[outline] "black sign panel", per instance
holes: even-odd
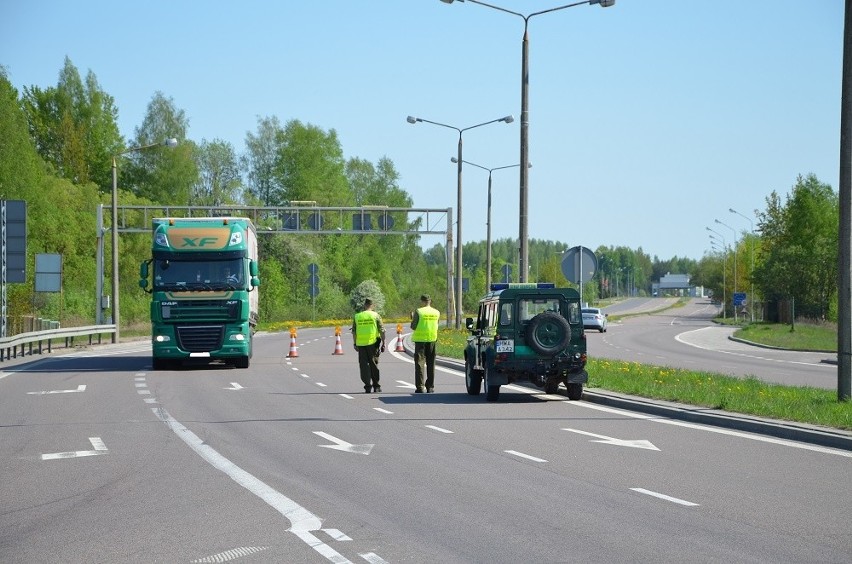
[[[5,248],[6,258],[6,283],[26,283],[26,202],[21,200],[2,200],[0,204],[4,209],[6,217],[6,236],[2,243]]]

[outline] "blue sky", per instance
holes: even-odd
[[[665,259],[677,256],[698,259],[710,250],[709,225],[731,242],[735,233],[713,221],[718,219],[737,231],[748,230],[748,222],[728,208],[753,218],[773,190],[786,197],[800,174],[812,173],[836,190],[839,176],[839,124],[844,2],[840,0],[619,0],[610,8],[582,5],[530,19],[529,237],[592,247],[622,245]],[[346,158],[392,159],[416,207],[457,209],[456,132],[439,126],[406,123],[408,114],[462,128],[513,114],[515,123],[483,126],[463,133],[464,160],[491,168],[519,163],[522,19],[469,2],[448,4],[435,0],[248,0],[244,2],[157,0],[142,2],[30,0],[0,0],[0,60],[15,87],[55,85],[66,55],[84,76],[91,69],[118,106],[121,133],[131,139],[155,91],[164,92],[189,117],[191,140],[226,140],[242,153],[246,132],[255,131],[258,117],[275,116],[336,130]],[[493,172],[492,237],[518,237],[519,176],[516,168]],[[466,165],[463,174],[463,240],[485,240],[487,172]],[[566,0],[489,0],[493,4],[525,14],[562,5]]]

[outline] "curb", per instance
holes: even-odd
[[[583,401],[684,421],[763,435],[848,451],[852,451],[852,433],[837,429],[769,419],[718,410],[615,393],[604,390],[583,388]],[[464,362],[444,357],[436,357],[436,365],[444,367],[464,371]],[[403,347],[409,356],[413,355],[413,349],[407,338],[403,336]]]

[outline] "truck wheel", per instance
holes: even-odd
[[[166,359],[154,357],[152,359],[152,367],[154,371],[168,370],[169,365],[169,361]]]
[[[236,368],[242,369],[246,369],[249,367],[250,361],[248,356],[241,356],[243,357],[238,357],[234,363]]]
[[[500,385],[496,385],[489,382],[489,370],[486,365],[484,372],[484,386],[486,391],[486,395],[487,401],[497,401],[499,398],[500,389]]]
[[[469,395],[479,395],[482,387],[482,375],[472,367],[473,365],[470,359],[466,359],[465,366],[465,375],[467,391]]]
[[[557,312],[545,311],[535,316],[527,326],[526,335],[527,346],[540,355],[551,356],[565,349],[569,345],[571,334],[571,329],[568,321]]]
[[[550,381],[545,384],[545,392],[548,394],[556,394],[558,391],[559,383],[561,382],[557,381]]]
[[[567,391],[567,395],[570,400],[580,400],[582,397],[583,387],[583,383],[566,383]]]

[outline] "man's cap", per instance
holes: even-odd
[[[420,296],[421,301],[428,302],[432,300],[428,294],[424,294]]]

